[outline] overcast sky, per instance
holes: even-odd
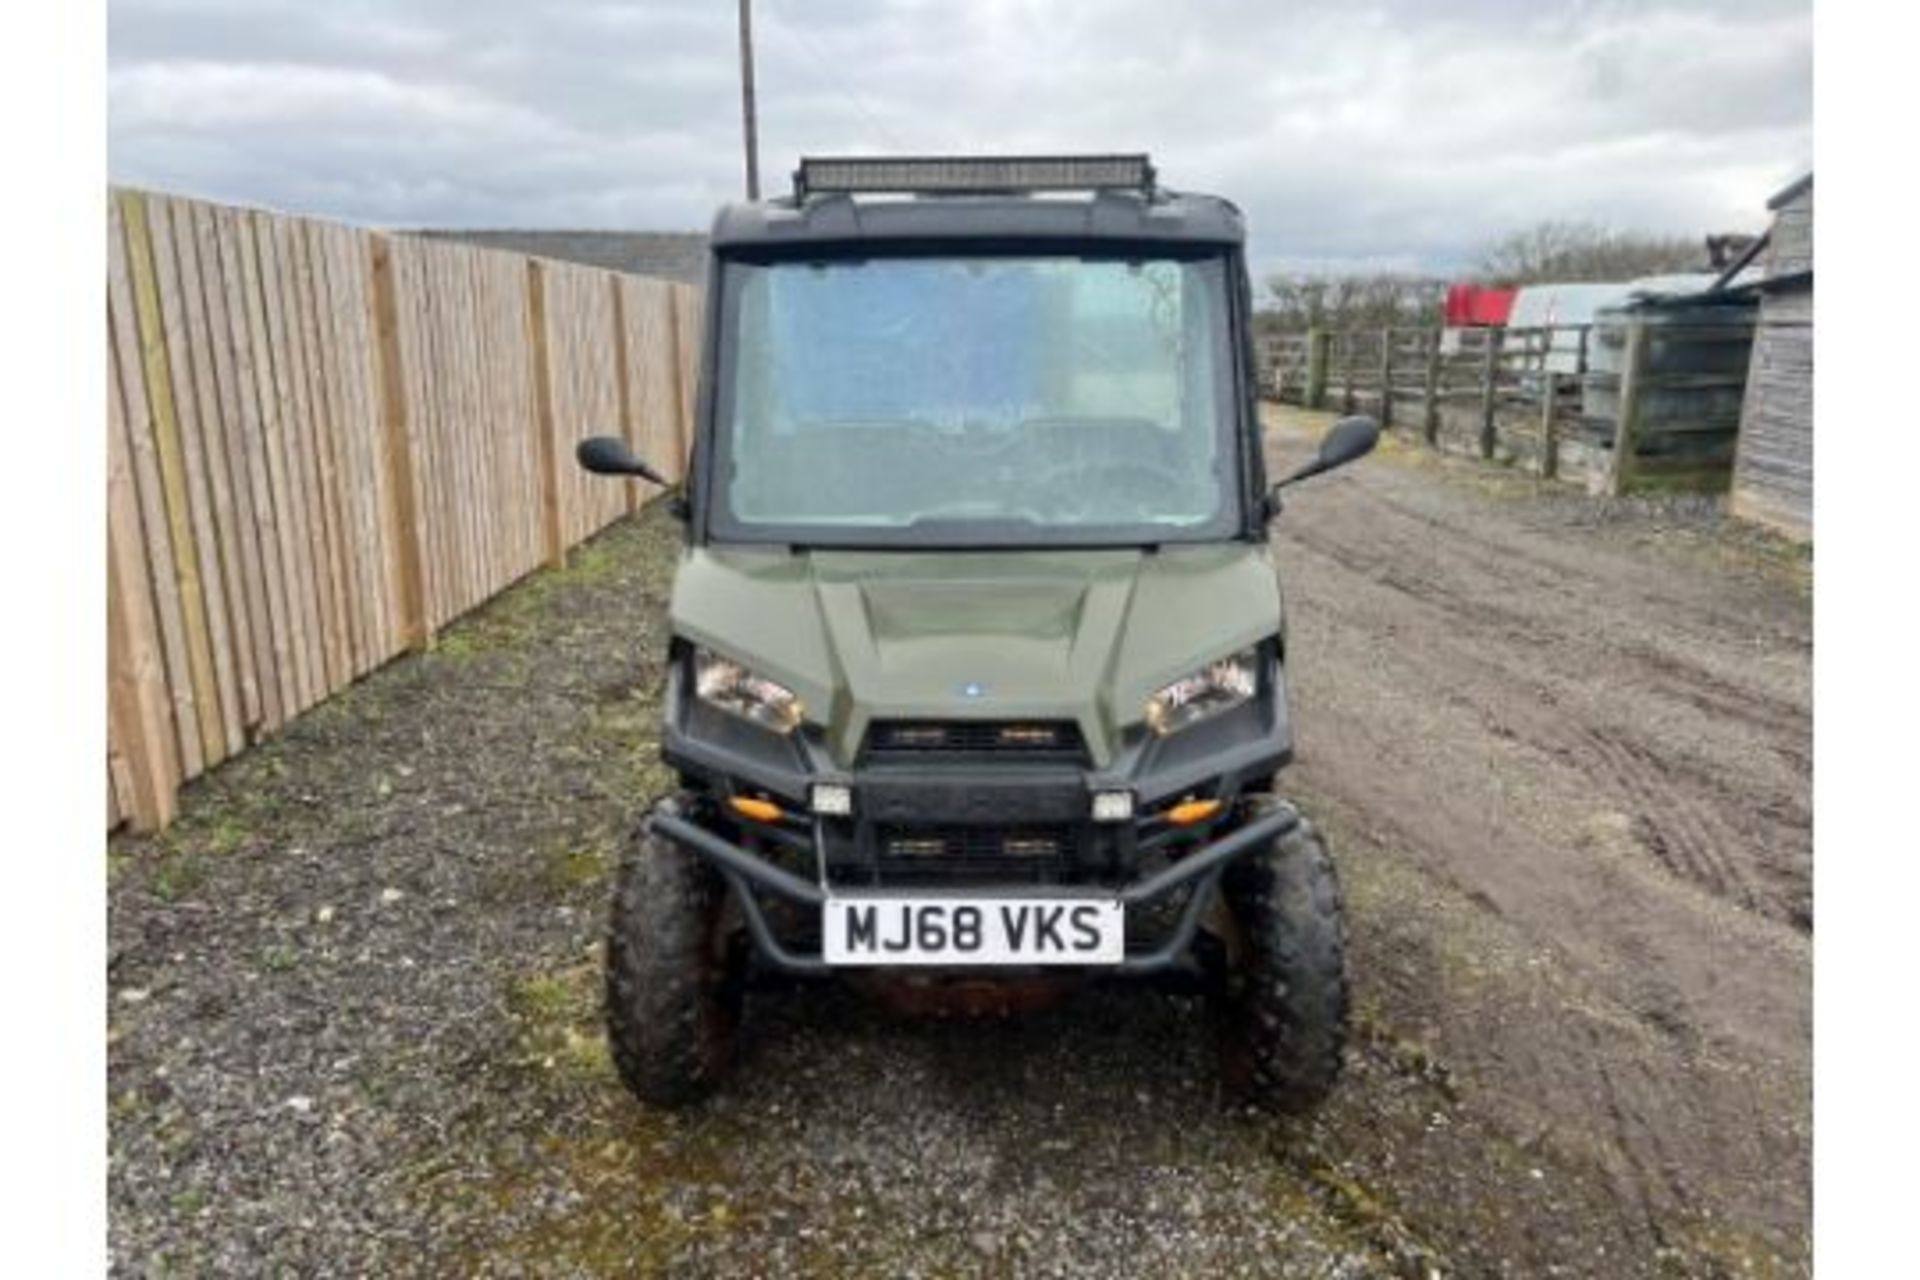
[[[1452,268],[1499,232],[1549,217],[1692,234],[1763,226],[1765,197],[1812,165],[1812,20],[1807,0],[1675,0],[1671,3],[1198,0],[755,0],[763,185],[778,191],[801,152],[1151,150],[1168,185],[1222,192],[1244,206],[1260,264]],[[714,206],[742,190],[733,0],[109,0],[109,166],[114,181],[383,225],[703,229]]]

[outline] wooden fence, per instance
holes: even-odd
[[[1717,354],[1750,339],[1751,323],[1665,325],[1656,317],[1615,324],[1498,328],[1395,328],[1277,334],[1265,340],[1261,357],[1262,394],[1308,407],[1372,413],[1384,426],[1410,429],[1430,445],[1513,463],[1548,477],[1583,478],[1591,491],[1615,494],[1646,487],[1725,488],[1732,457],[1732,433],[1688,399],[1731,389],[1736,400],[1745,375],[1744,357],[1731,362]]]
[[[583,266],[118,188],[108,202],[108,610],[109,644],[108,824],[155,828],[172,819],[177,788],[395,655],[429,645],[439,628],[640,504],[641,483],[588,482],[571,463],[576,440],[616,431],[671,478],[680,478],[690,433],[700,302],[691,288]]]
[[[1383,426],[1409,428],[1431,445],[1473,452],[1484,458],[1513,458],[1549,477],[1560,474],[1570,455],[1584,463],[1579,388],[1588,367],[1591,327],[1580,325],[1524,329],[1396,328],[1280,334],[1267,341],[1262,360],[1264,395],[1309,407],[1373,413]]]

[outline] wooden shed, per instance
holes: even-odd
[[[1813,539],[1813,177],[1811,172],[1769,200],[1773,219],[1762,261],[1761,302],[1741,417],[1736,463],[1729,504],[1733,514],[1761,523],[1801,542]]]

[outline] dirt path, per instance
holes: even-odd
[[[1398,449],[1300,493],[1279,528],[1301,753],[1290,783],[1329,829],[1352,901],[1361,1032],[1341,1092],[1313,1121],[1288,1126],[1221,1106],[1200,1011],[1192,1002],[1107,992],[1007,1025],[901,1021],[833,989],[760,1000],[737,1087],[699,1112],[665,1117],[631,1104],[613,1081],[598,1028],[596,952],[607,871],[631,815],[667,782],[651,757],[673,527],[657,512],[621,527],[454,629],[434,654],[394,664],[190,789],[182,822],[160,839],[115,840],[110,896],[110,1243],[119,1273],[304,1271],[577,1274],[738,1271],[788,1273],[1683,1275],[1804,1270],[1809,1190],[1808,610],[1803,563],[1698,517],[1541,494],[1520,478]],[[1275,455],[1299,457],[1318,422],[1278,422]]]
[[[1810,569],[1798,556],[1675,506],[1604,507],[1477,464],[1434,458],[1395,441],[1376,459],[1301,492],[1275,530],[1293,624],[1290,649],[1301,747],[1292,785],[1330,820],[1353,901],[1360,991],[1390,1040],[1408,1039],[1445,1066],[1456,1105],[1430,1139],[1370,1115],[1370,1098],[1347,1094],[1328,1122],[1336,1146],[1370,1184],[1480,1268],[1605,1270],[1597,1253],[1680,1260],[1703,1251],[1730,1265],[1805,1262],[1809,1214],[1811,1064]],[[1302,459],[1325,418],[1274,413],[1271,452],[1277,462]]]

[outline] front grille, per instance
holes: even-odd
[[[1082,759],[1085,747],[1075,721],[899,721],[876,721],[868,731],[867,754],[873,758],[921,756],[931,754],[975,755],[1029,759]]]
[[[966,883],[1053,883],[1063,879],[1072,859],[1072,831],[1064,827],[1003,828],[970,826],[881,827],[875,831],[875,867],[878,883],[885,885]]]

